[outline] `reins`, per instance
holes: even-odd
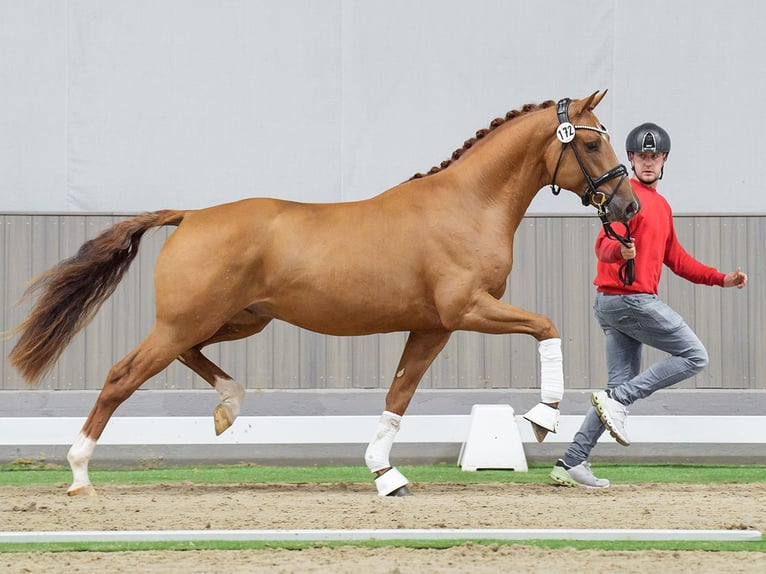
[[[574,125],[569,121],[568,110],[571,99],[565,98],[557,102],[557,114],[559,125],[556,131],[557,138],[563,145],[553,175],[552,181],[550,185],[552,193],[557,196],[562,188],[555,185],[556,178],[565,150],[570,146],[586,181],[587,188],[581,199],[584,206],[592,205],[596,208],[606,236],[619,242],[626,247],[631,241],[629,224],[624,223],[626,231],[624,236],[614,231],[608,219],[608,208],[616,192],[628,174],[627,168],[621,164],[609,170],[594,180],[589,174],[574,145],[570,145],[574,139],[578,129],[594,131],[605,136],[608,132],[603,125],[599,128],[585,125]],[[621,266],[618,272],[619,277],[624,285],[631,285],[635,279],[635,266],[634,259],[629,259]],[[615,178],[619,178],[617,184],[608,195],[598,190],[598,187]]]

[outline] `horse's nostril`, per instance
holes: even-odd
[[[636,215],[639,209],[639,204],[635,201],[631,201],[626,208],[625,213],[628,219],[630,219]]]

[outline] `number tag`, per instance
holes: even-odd
[[[565,143],[569,143],[574,139],[575,135],[575,128],[570,122],[565,122],[560,124],[556,132],[557,137],[560,142]]]

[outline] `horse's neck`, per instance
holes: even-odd
[[[513,235],[537,192],[545,185],[547,175],[544,166],[545,145],[550,139],[540,127],[540,119],[531,117],[519,118],[500,127],[478,142],[457,162],[449,168],[455,171],[454,175],[483,203],[494,210],[502,210],[507,219],[508,232]]]

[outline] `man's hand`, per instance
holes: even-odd
[[[724,280],[723,287],[731,287],[735,286],[739,289],[745,288],[748,278],[746,274],[742,272],[740,268],[736,268],[738,269],[725,275]]]
[[[633,242],[630,242],[626,245],[621,245],[621,254],[623,258],[627,260],[634,259],[636,255],[636,251],[635,246]]]

